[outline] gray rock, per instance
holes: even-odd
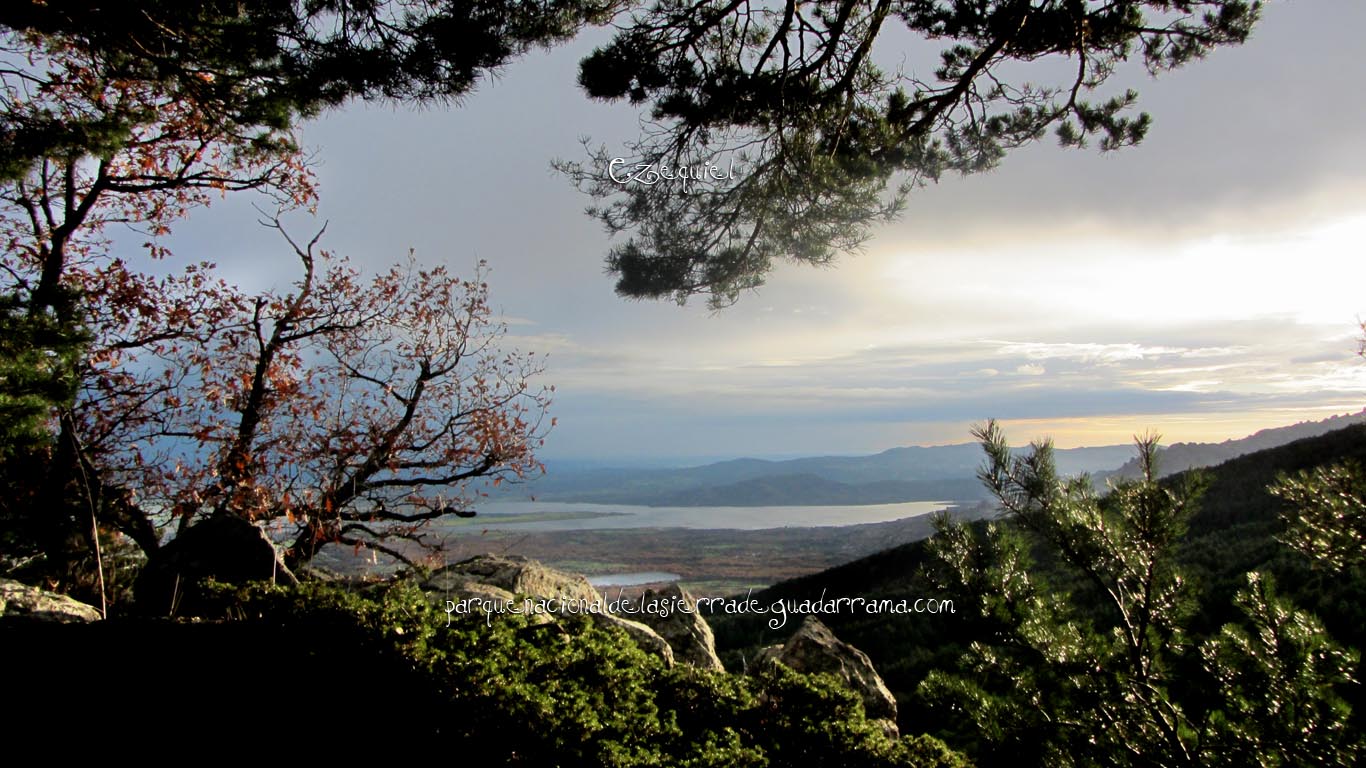
[[[451,600],[457,600],[472,598],[479,600],[504,602],[509,603],[515,600],[515,594],[507,589],[479,581],[467,575],[446,571],[435,574],[421,585],[422,590],[431,594],[439,595]]]
[[[101,620],[102,616],[96,608],[63,595],[8,579],[0,579],[0,622],[22,621],[62,623],[86,623]]]
[[[779,644],[775,644],[761,648],[752,659],[749,660],[746,666],[746,672],[760,670],[768,663],[775,660],[782,653],[783,645]]]
[[[863,701],[865,712],[870,719],[881,720],[890,733],[894,734],[897,711],[896,701],[865,653],[837,638],[832,631],[814,616],[807,616],[799,628],[784,645],[766,647],[756,657],[750,670],[760,670],[767,664],[779,662],[797,671],[805,673],[831,673],[848,683]]]
[[[676,656],[671,645],[653,629],[645,624],[616,616],[605,612],[593,614],[592,617],[599,626],[613,627],[623,630],[644,650],[663,659],[667,666],[673,666],[676,661]]]
[[[285,565],[277,549],[262,529],[248,520],[230,515],[217,515],[193,525],[151,556],[135,583],[134,595],[139,611],[159,615],[197,615],[201,607],[197,591],[198,585],[208,579],[231,584],[241,584],[253,581],[270,581],[281,584],[297,584],[297,579]]]
[[[485,554],[438,569],[423,586],[424,590],[435,591],[463,587],[476,583],[497,587],[510,593],[528,595],[549,600],[561,601],[566,604],[589,605],[598,600],[599,595],[584,576],[557,570],[525,557]]]
[[[674,664],[674,652],[667,641],[645,624],[613,615],[601,609],[605,602],[584,576],[557,570],[525,557],[486,554],[441,568],[423,583],[423,590],[442,600],[459,600],[472,597],[483,600],[512,601],[521,610],[527,605],[519,596],[531,597],[553,607],[544,612],[533,610],[527,613],[533,624],[554,621],[556,615],[588,615],[597,625],[621,629],[644,650],[660,657],[669,665]]]
[[[636,605],[643,610],[625,615],[651,628],[666,641],[672,649],[675,659],[681,663],[707,670],[724,671],[724,667],[716,653],[713,633],[704,617],[698,611],[695,599],[685,590],[677,584],[671,584],[658,591],[647,589]],[[668,610],[650,610],[651,604]]]
[[[503,610],[510,610],[518,601],[517,595],[505,588],[480,581],[475,577],[447,567],[436,572],[420,586],[423,590],[444,603],[446,612],[461,616],[466,613],[496,613]],[[528,613],[528,619],[534,624],[545,624],[554,620],[549,614]],[[468,605],[457,609],[455,604],[468,603]]]

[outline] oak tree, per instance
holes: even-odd
[[[61,38],[12,33],[6,41],[23,53],[25,67],[3,70],[4,118],[21,123],[60,121],[76,124],[125,120],[114,138],[97,146],[66,146],[21,165],[0,184],[0,262],[7,279],[3,291],[15,317],[10,345],[42,357],[71,360],[63,375],[74,398],[51,398],[44,416],[51,442],[5,464],[8,493],[3,516],[30,523],[52,579],[91,588],[100,575],[100,529],[123,531],[145,550],[154,550],[160,538],[152,525],[129,502],[129,489],[111,483],[93,460],[116,435],[82,430],[92,410],[108,406],[102,421],[134,428],[171,383],[158,378],[159,370],[129,364],[136,353],[179,339],[199,338],[230,309],[204,290],[213,282],[202,268],[193,266],[156,280],[110,253],[113,228],[131,228],[142,235],[150,259],[169,256],[161,240],[176,220],[232,190],[260,190],[281,207],[310,205],[314,199],[312,179],[300,150],[286,131],[246,135],[215,121],[151,81],[107,76],[87,52]],[[37,332],[41,330],[83,343],[58,348]],[[114,391],[129,396],[111,400]]]
[[[12,30],[5,42],[23,60],[0,71],[5,127],[13,136],[67,137],[55,142],[12,141],[0,193],[0,236],[4,241],[7,345],[16,349],[6,367],[4,404],[47,426],[52,441],[5,463],[7,494],[0,513],[32,529],[44,575],[90,593],[103,578],[100,545],[107,531],[123,532],[147,554],[158,551],[169,517],[181,531],[205,514],[282,523],[290,562],[302,563],[333,541],[409,557],[384,541],[421,538],[421,525],[468,502],[466,480],[515,476],[536,467],[532,451],[543,433],[547,392],[531,386],[540,361],[498,348],[501,326],[492,315],[482,274],[470,282],[412,263],[370,280],[288,240],[304,271],[293,293],[250,296],[216,278],[212,264],[190,264],[159,277],[110,253],[113,228],[140,231],[150,259],[170,258],[162,239],[178,219],[228,193],[256,190],[276,209],[310,208],[316,199],[311,171],[287,121],[227,110],[231,98],[287,86],[244,64],[241,72],[202,67],[188,50],[166,55],[185,66],[168,73],[152,54],[118,49],[117,40],[73,23],[90,34]],[[394,83],[440,77],[395,66]],[[347,93],[366,95],[366,79],[352,71]],[[143,31],[171,34],[152,13]],[[34,363],[65,360],[60,377]],[[73,9],[81,4],[34,4],[34,10]],[[445,83],[449,95],[469,87],[468,80]],[[309,105],[292,95],[289,109],[302,114]],[[277,75],[298,76],[276,56]],[[503,59],[522,45],[508,39]],[[65,388],[43,384],[40,373]],[[151,45],[134,35],[129,45]]]
[[[501,348],[505,327],[492,312],[482,268],[468,281],[450,274],[444,267],[422,268],[412,259],[368,280],[312,242],[303,245],[285,237],[301,266],[302,275],[289,293],[217,297],[228,309],[210,332],[144,350],[160,359],[163,394],[150,407],[137,389],[115,391],[89,412],[84,433],[119,436],[103,442],[100,466],[123,487],[135,488],[142,503],[166,510],[181,531],[203,515],[231,515],[266,524],[283,535],[287,565],[300,566],[330,542],[380,552],[406,562],[422,552],[391,545],[396,540],[437,547],[439,540],[427,538],[424,523],[469,507],[479,493],[468,482],[480,478],[495,484],[540,469],[534,455],[551,423],[545,416],[551,389],[533,384],[544,368],[537,355]],[[131,397],[139,402],[111,408],[108,401]]]

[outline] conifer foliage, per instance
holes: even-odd
[[[1011,455],[1000,427],[991,421],[976,432],[988,457],[980,476],[997,498],[1005,517],[979,529],[943,519],[930,546],[936,561],[929,571],[939,587],[977,603],[981,631],[955,671],[933,671],[921,686],[921,696],[966,718],[964,731],[986,763],[1076,765],[1238,766],[1351,765],[1361,748],[1361,735],[1349,727],[1350,711],[1341,693],[1354,682],[1357,656],[1335,644],[1315,618],[1276,597],[1271,579],[1253,572],[1236,600],[1243,620],[1202,641],[1189,632],[1193,592],[1175,565],[1176,546],[1201,490],[1197,481],[1171,488],[1156,482],[1156,435],[1137,440],[1142,478],[1118,483],[1105,495],[1095,493],[1088,478],[1059,479],[1049,443],[1038,443],[1024,456]],[[1056,565],[1053,579],[1041,579],[1033,562],[1045,559]]]

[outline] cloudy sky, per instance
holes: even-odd
[[[992,174],[949,179],[913,194],[907,215],[830,269],[782,265],[763,288],[727,311],[620,300],[602,266],[611,241],[582,211],[587,201],[548,166],[553,158],[581,159],[581,136],[616,147],[638,130],[634,109],[589,102],[574,86],[575,64],[602,34],[530,56],[503,71],[455,109],[415,109],[357,105],[307,125],[303,138],[316,152],[328,246],[378,270],[415,249],[419,258],[468,273],[479,258],[490,262],[494,301],[510,323],[510,344],[548,353],[559,424],[543,453],[547,459],[680,462],[710,458],[874,452],[899,445],[965,442],[970,423],[997,416],[1018,441],[1051,434],[1061,446],[1120,443],[1152,427],[1168,441],[1220,439],[1366,407],[1366,362],[1354,354],[1366,303],[1366,100],[1360,97],[1366,64],[1358,49],[1366,8],[1359,0],[1271,2],[1252,41],[1152,81],[1139,69],[1124,74],[1156,121],[1144,145],[1113,154],[1059,149],[1051,141],[1017,152]],[[257,228],[246,200],[230,200],[182,225],[173,244],[181,257],[216,260],[232,279],[257,287],[290,280],[277,242]]]

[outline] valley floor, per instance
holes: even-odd
[[[488,530],[479,535],[447,536],[444,560],[454,562],[485,553],[526,556],[557,568],[590,576],[651,571],[679,574],[681,583],[697,596],[723,596],[766,587],[781,581],[814,573],[905,543],[925,538],[932,532],[931,515],[927,514],[888,522],[846,526],[796,527],[756,530],[657,528],[550,531]],[[338,551],[320,565],[352,573],[366,571],[370,562]],[[982,507],[952,507],[954,515],[970,519],[986,514]]]

